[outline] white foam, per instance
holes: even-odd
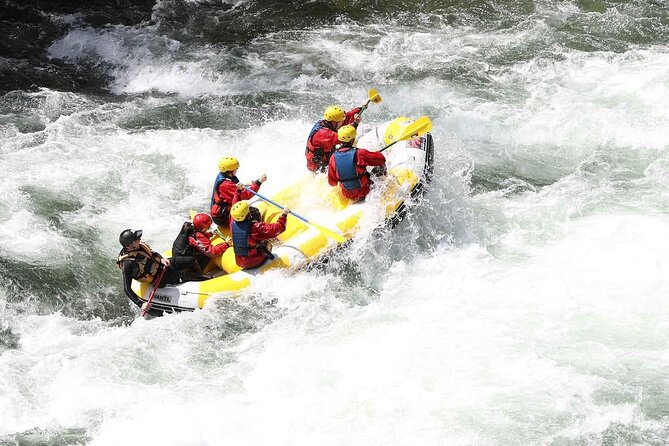
[[[270,440],[275,444],[306,444],[336,438],[346,442],[368,437],[392,445],[412,434],[421,442],[473,439],[482,442],[503,438],[508,431],[520,439],[531,418],[512,418],[530,408],[536,418],[547,422],[535,436],[599,434],[611,424],[643,421],[636,404],[600,405],[593,400],[595,391],[609,380],[624,380],[628,370],[616,366],[624,358],[640,358],[640,346],[662,345],[664,334],[656,330],[634,333],[634,327],[658,327],[667,306],[663,296],[668,286],[663,259],[668,246],[655,237],[669,229],[665,218],[621,215],[592,218],[565,224],[564,237],[530,251],[527,260],[502,264],[479,246],[462,250],[440,249],[430,257],[397,264],[389,270],[379,299],[367,307],[355,307],[335,298],[324,288],[311,288],[319,294],[318,301],[295,299],[287,307],[291,311],[256,333],[209,346],[201,344],[207,326],[221,315],[213,310],[110,330],[91,322],[85,331],[64,319],[30,318],[21,331],[25,358],[45,358],[29,367],[25,378],[36,380],[42,411],[9,415],[13,421],[29,416],[33,425],[55,420],[62,426],[88,424],[90,413],[106,412],[93,444],[138,443],[150,437],[162,444],[182,444],[197,439],[204,444],[261,443]],[[291,279],[280,277],[268,287],[282,293],[304,296],[314,279],[308,273]],[[131,423],[138,413],[174,419],[154,432],[142,423]],[[594,342],[607,348],[590,358],[574,356],[585,344]],[[74,385],[79,389],[76,396],[64,390]],[[9,355],[3,360],[16,366],[19,362]],[[624,344],[638,335],[629,349]]]
[[[666,89],[667,55],[663,48],[640,49],[621,54],[566,51],[554,60],[539,59],[492,71],[476,54],[523,39],[539,39],[547,27],[539,24],[490,34],[446,27],[432,33],[369,27],[370,46],[342,44],[362,30],[339,26],[292,37],[279,33],[252,43],[259,52],[244,59],[255,75],[244,79],[208,61],[227,54],[209,49],[193,53],[154,32],[123,27],[73,31],[51,47],[51,57],[100,60],[110,65],[116,93],[166,92],[178,98],[134,98],[118,104],[99,104],[75,94],[42,91],[31,96],[43,102],[44,131],[29,135],[10,132],[0,151],[2,158],[0,242],[3,255],[32,261],[63,262],[72,252],[63,228],[52,227],[31,210],[25,188],[43,185],[56,194],[74,194],[82,208],[61,215],[67,224],[90,225],[113,260],[119,231],[127,227],[144,229],[145,239],[159,250],[170,245],[188,209],[206,210],[219,156],[232,155],[241,159],[240,178],[245,182],[269,174],[260,192],[270,194],[304,175],[304,140],[315,116],[249,123],[246,129],[124,130],[116,123],[139,110],[197,96],[327,87],[316,100],[359,101],[367,87],[359,82],[386,82],[383,104],[367,112],[366,119],[427,113],[433,118],[437,153],[436,177],[425,203],[402,228],[379,241],[366,231],[341,255],[337,272],[268,273],[234,305],[222,298],[203,311],[119,326],[97,320],[79,321],[58,315],[10,314],[4,289],[0,313],[20,337],[20,348],[0,355],[0,436],[40,429],[84,428],[94,444],[406,444],[407,438],[418,444],[540,444],[562,439],[598,438],[612,424],[651,426],[654,420],[642,410],[640,393],[662,379],[669,362],[666,337],[667,243]],[[513,187],[469,197],[466,183],[478,165],[506,168],[505,161],[531,177],[548,177],[553,184],[514,194]],[[454,62],[476,63],[500,97],[491,100],[432,75],[394,85],[392,74],[403,69],[438,71]],[[324,77],[311,56],[327,62],[340,76]],[[183,61],[149,51],[150,42],[181,55]],[[305,64],[296,74],[274,64],[285,59],[289,66]],[[276,308],[257,309],[276,297]],[[302,104],[286,104],[287,111],[301,110]],[[425,238],[433,244],[420,247],[415,239]],[[587,170],[588,160],[603,168]],[[280,47],[267,49],[274,38]]]

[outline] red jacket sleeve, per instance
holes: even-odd
[[[256,240],[264,240],[273,238],[285,231],[286,227],[286,221],[287,217],[285,215],[281,215],[278,220],[274,223],[266,223],[256,222],[252,225],[251,230],[250,237]]]
[[[344,125],[347,125],[353,123],[355,119],[355,115],[360,113],[361,109],[360,107],[357,107],[347,112],[346,113],[345,122],[344,120]]]
[[[200,252],[211,258],[218,256],[224,253],[228,248],[228,244],[224,242],[220,244],[215,246],[211,244],[209,237],[201,232],[197,231],[192,236],[188,238],[188,243]]]
[[[237,189],[236,184],[231,181],[225,181],[221,183],[218,189],[220,194],[226,202],[234,204],[236,201],[243,200],[247,200],[253,197],[253,194],[248,191],[244,189],[239,193]],[[254,181],[249,187],[252,191],[258,192],[261,185]]]
[[[385,157],[383,153],[377,152],[372,152],[365,149],[361,149],[359,148],[357,152],[357,160],[356,164],[361,167],[368,166],[381,166],[385,165],[386,161]]]
[[[254,196],[255,195],[245,189],[242,189],[241,194],[241,199],[244,200],[248,200]],[[260,187],[260,186],[259,182],[254,181],[249,187],[249,189],[253,190],[254,192],[258,192]]]

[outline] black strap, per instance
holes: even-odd
[[[272,260],[276,257],[267,249],[267,247],[266,243],[261,243],[263,242],[259,243],[259,244],[261,251],[263,251],[268,259]]]

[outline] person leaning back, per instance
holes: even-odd
[[[146,244],[141,241],[142,230],[135,230],[127,229],[120,233],[119,240],[122,248],[118,256],[117,264],[122,271],[123,275],[124,291],[128,298],[140,308],[145,309],[148,305],[132,290],[131,283],[133,279],[143,283],[152,284],[156,287],[182,282],[182,273],[170,266],[170,260],[154,251]],[[154,316],[160,316],[164,312],[150,307],[148,314]]]

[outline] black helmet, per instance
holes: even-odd
[[[251,216],[252,220],[259,222],[262,222],[262,215],[259,209],[253,206],[249,206],[249,213]]]
[[[136,240],[140,239],[142,235],[142,230],[133,231],[130,229],[126,229],[120,234],[119,239],[120,243],[124,248],[128,246]]]

